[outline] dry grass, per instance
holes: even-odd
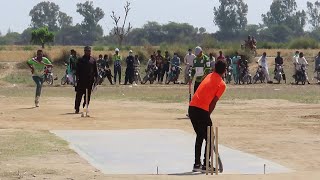
[[[46,131],[31,131],[9,130],[0,130],[0,145],[1,143],[0,152],[1,152],[0,161],[11,160],[15,158],[22,157],[28,157],[32,156],[43,155],[47,153],[54,152],[58,151],[71,152],[68,148],[66,142],[49,133]],[[14,145],[12,144],[14,141]]]
[[[0,56],[0,62],[19,62],[24,61],[33,56],[38,48],[41,48],[38,46],[2,46]],[[51,59],[55,59],[60,57],[62,52],[68,50],[75,49],[79,55],[83,54],[83,46],[53,46],[51,47],[46,47],[44,50],[45,53],[48,54]],[[281,51],[284,57],[292,57],[295,51],[296,50],[290,49],[258,49],[258,55],[262,55],[263,52],[266,52],[270,56],[276,56],[277,51]],[[137,52],[138,51],[142,51],[148,58],[150,54],[150,49],[142,46],[138,46],[136,47],[132,47],[133,51]],[[320,50],[318,49],[308,49],[303,51],[307,57],[315,57]],[[113,54],[113,50],[109,51],[111,50],[105,46],[104,51],[93,51],[93,56],[98,57],[99,54]],[[204,52],[208,53],[212,52],[217,54],[220,50],[224,51],[227,49],[208,49]],[[128,50],[122,50],[121,53],[122,56],[126,56],[128,54]],[[151,49],[155,50],[160,47],[155,46]],[[182,49],[181,52],[185,52]]]

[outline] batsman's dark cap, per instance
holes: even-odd
[[[84,51],[91,51],[91,47],[89,46],[85,46],[84,49]]]

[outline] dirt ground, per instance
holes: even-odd
[[[0,180],[5,179],[153,179],[194,179],[199,178],[203,179],[236,180],[258,179],[265,180],[320,179],[320,119],[319,104],[304,104],[280,99],[284,97],[289,100],[299,97],[299,93],[307,92],[310,96],[307,102],[314,102],[311,97],[320,97],[316,93],[318,86],[303,86],[273,85],[267,90],[267,85],[245,86],[231,86],[225,98],[221,100],[212,116],[214,123],[219,125],[219,142],[225,146],[244,151],[275,162],[294,170],[295,172],[289,174],[259,175],[225,175],[205,177],[204,175],[197,176],[143,175],[105,175],[93,167],[78,155],[68,148],[68,144],[50,133],[49,130],[98,130],[152,128],[170,128],[179,129],[193,133],[193,129],[189,120],[185,118],[187,107],[186,102],[177,103],[149,102],[136,99],[125,100],[117,97],[121,96],[123,91],[129,91],[124,87],[101,87],[100,93],[112,93],[105,98],[100,94],[92,102],[90,109],[91,118],[84,119],[77,115],[73,114],[73,92],[71,88],[55,87],[44,89],[45,93],[41,99],[40,108],[33,108],[33,89],[19,83],[16,87],[7,82],[0,80],[0,175]],[[134,96],[137,90],[147,97],[156,91],[165,94],[171,87],[159,88],[155,85],[133,90],[125,95]],[[259,91],[260,94],[268,93],[279,98],[273,101],[267,96],[262,96],[269,99],[261,99],[243,100],[243,93],[254,95]],[[0,73],[1,79],[13,72],[13,66],[9,63]],[[183,91],[187,92],[187,87],[181,87],[172,90],[176,92]],[[69,94],[64,97],[59,97],[59,92]],[[278,95],[274,88],[287,95]],[[265,91],[261,92],[259,87],[264,87]],[[110,99],[114,94],[116,98]],[[169,96],[161,101],[166,101]]]
[[[248,152],[273,161],[297,171],[289,174],[249,176],[245,175],[222,175],[218,177],[207,177],[219,179],[320,179],[320,173],[320,112],[316,111],[320,105],[300,104],[282,100],[251,100],[249,101],[221,101],[212,117],[220,128],[220,143],[226,146]],[[7,146],[3,141],[7,135],[19,133],[30,133],[35,137],[40,134],[52,135],[46,130],[97,129],[103,130],[116,129],[159,128],[168,128],[181,129],[189,132],[193,132],[190,121],[185,119],[186,107],[183,103],[171,103],[167,104],[161,103],[127,101],[117,100],[93,100],[90,110],[91,118],[84,119],[73,113],[73,98],[60,98],[46,97],[42,98],[40,108],[33,108],[33,98],[27,98],[1,97],[0,102],[0,133],[2,146]],[[155,176],[143,176],[105,175],[101,173],[69,149],[63,144],[54,145],[50,150],[45,150],[37,154],[31,154],[12,156],[8,158],[0,158],[0,173],[2,179],[111,179],[194,179],[200,176],[171,176],[167,175]],[[13,147],[18,146],[17,142],[11,142]],[[52,141],[55,141],[53,136]]]

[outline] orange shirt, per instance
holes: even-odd
[[[220,99],[221,95],[222,96],[226,89],[226,85],[225,83],[222,79],[220,75],[214,72],[215,73],[211,73],[208,75],[206,77],[201,83],[193,97],[190,103],[190,106],[197,107],[202,109],[206,111],[209,111],[209,106],[212,101],[216,96]]]

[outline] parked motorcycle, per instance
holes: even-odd
[[[146,69],[146,74],[144,78],[142,79],[141,84],[146,84],[146,82],[150,81],[150,84],[153,84],[156,79],[155,73],[158,69],[157,66],[153,66],[153,67],[148,69],[147,71]]]
[[[46,67],[44,70],[44,81],[48,83],[49,85],[53,85],[53,80],[54,80],[53,76],[52,67]]]
[[[249,71],[248,67],[243,67],[245,68],[240,68],[240,73],[241,71],[240,76],[240,82],[242,82],[242,84],[246,84],[244,83],[251,84],[252,82],[252,77]]]
[[[232,72],[233,70],[231,65],[227,67],[227,70],[225,76],[225,80],[227,84],[231,84],[230,83],[232,79]]]
[[[255,84],[259,81],[262,83],[264,83],[266,78],[263,72],[262,68],[263,68],[262,66],[258,66],[256,73],[253,78],[253,84]]]
[[[75,80],[75,76],[74,78],[71,74],[67,74],[67,72],[61,79],[61,85],[69,84],[67,85],[73,85]]]
[[[275,75],[274,79],[278,82],[279,85],[281,81],[282,78],[286,83],[285,73],[284,75],[283,71],[283,66],[279,64],[276,64],[276,68]]]
[[[295,79],[295,83],[298,84],[300,83],[298,82],[301,82],[303,86],[304,84],[305,86],[306,79],[306,75],[305,73],[307,69],[305,65],[301,65],[300,69],[296,71],[296,73],[294,77]]]
[[[112,79],[113,75],[112,77],[111,71],[110,69],[98,68],[98,75],[97,84],[100,85],[101,85],[106,77],[107,77],[111,85],[112,83],[113,85]]]
[[[134,67],[134,80],[137,85],[139,81],[140,83],[142,80],[141,79],[140,72],[140,68],[138,67]]]
[[[180,73],[182,70],[182,68],[181,67],[176,65],[172,65],[170,69],[170,71],[166,80],[166,84],[170,84],[168,83],[173,82],[175,84],[176,84],[179,77]]]

